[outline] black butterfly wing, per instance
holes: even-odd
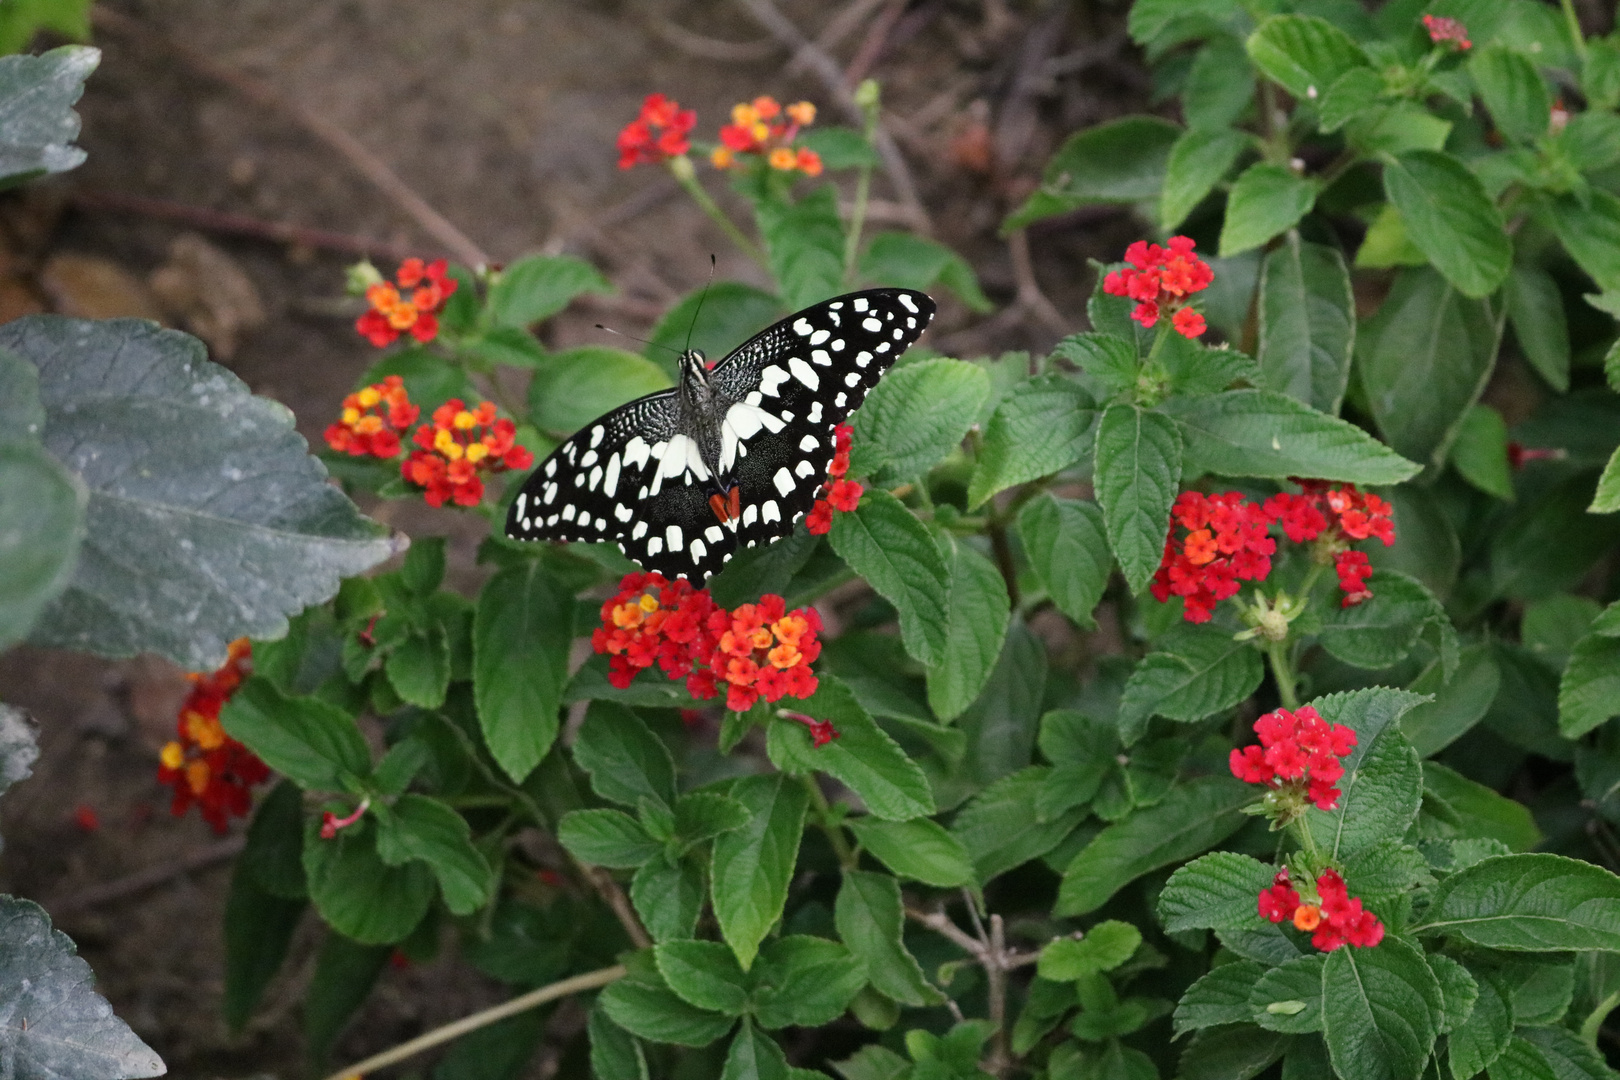
[[[728,468],[739,489],[740,522],[738,538],[745,547],[768,542],[790,533],[795,522],[810,510],[834,454],[834,429],[854,411],[898,357],[917,340],[935,313],[935,303],[926,295],[909,289],[883,288],[842,295],[812,306],[766,329],[722,360],[710,375],[711,382],[728,405],[722,424],[722,469]]]
[[[505,532],[512,539],[616,543],[631,560],[670,579],[683,576],[701,584],[727,562],[736,548],[736,534],[719,526],[708,501],[707,472],[692,440],[679,432],[675,390],[665,390],[632,401],[587,424],[553,451],[531,474],[511,506]]]

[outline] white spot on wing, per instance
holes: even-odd
[[[869,308],[869,302],[864,298],[856,298],[853,302],[853,309],[857,312],[866,312]]]
[[[816,349],[811,352],[811,360],[816,364],[822,366],[829,366],[832,362],[831,356],[826,350]]]
[[[757,516],[758,508],[755,504],[751,503],[743,508],[741,515],[741,522],[744,527],[752,527]]]
[[[810,453],[818,449],[820,443],[814,435],[806,434],[801,440],[799,445],[801,450]]]
[[[826,329],[819,329],[809,338],[809,344],[813,346],[820,346],[830,338],[831,332]]]
[[[631,538],[634,540],[640,540],[646,533],[648,529],[648,523],[644,520],[638,522],[631,531]]]
[[[598,456],[595,450],[588,450],[580,460],[579,464],[581,468],[585,468],[594,464],[598,460]]]
[[[841,392],[836,395],[834,403],[836,407],[841,408],[845,406],[847,400],[845,393]]]
[[[682,549],[683,541],[683,535],[679,526],[671,524],[665,529],[665,536],[669,547],[671,551],[678,551]]]
[[[614,511],[615,518],[621,522],[628,522],[634,514],[627,505],[621,504],[617,504]]]
[[[778,396],[781,383],[785,382],[789,377],[788,373],[775,365],[770,365],[763,369],[761,375],[760,390],[763,394],[771,396]]]
[[[620,473],[620,454],[616,452],[610,456],[604,477],[603,494],[614,497]]]
[[[572,504],[565,506],[562,512],[562,520],[567,521],[573,521],[576,513],[576,507]]]
[[[802,359],[796,356],[789,359],[789,368],[795,378],[813,391],[819,387],[819,378],[813,368]]]
[[[868,317],[862,321],[862,328],[867,331],[875,333],[882,330],[883,326],[882,321],[874,317]]]
[[[873,354],[867,351],[863,350],[856,355],[856,363],[858,367],[863,368],[867,367],[873,358]]]
[[[591,429],[590,436],[590,447],[595,448],[600,444],[605,433],[604,425],[598,424]]]
[[[763,506],[761,514],[761,523],[780,522],[781,519],[778,504],[773,500],[767,500]]]
[[[723,538],[723,532],[716,524],[706,527],[704,535],[710,543],[719,543]]]
[[[690,552],[692,559],[695,564],[701,561],[705,555],[707,550],[703,540],[694,538],[690,545]]]
[[[780,467],[773,476],[773,484],[784,497],[791,492],[795,486],[791,475],[786,467]]]
[[[544,470],[544,474],[549,477],[555,475],[557,466],[557,462],[555,458],[549,458],[545,464]]]
[[[861,377],[859,372],[851,371],[846,376],[845,380],[847,386],[853,387],[859,384]]]
[[[601,479],[603,472],[602,466],[598,466],[593,467],[589,475],[589,488],[594,491]]]
[[[813,464],[807,459],[801,459],[794,470],[797,475],[802,478],[808,478],[814,474],[815,468]]]
[[[625,467],[641,467],[645,465],[648,459],[650,448],[643,438],[639,435],[630,439],[624,447],[623,456]]]
[[[663,543],[661,538],[655,536],[648,540],[646,546],[646,551],[649,556],[655,556],[661,553],[663,548]]]
[[[913,314],[918,313],[919,309],[909,294],[901,292],[897,297],[900,304]]]
[[[792,328],[798,334],[802,336],[807,336],[812,334],[813,328],[806,318],[802,317],[795,321]]]
[[[822,415],[822,404],[819,399],[812,402],[812,406],[808,418],[811,423],[820,423]]]

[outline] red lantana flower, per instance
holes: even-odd
[[[682,110],[676,101],[661,93],[653,93],[645,98],[639,115],[622,129],[617,138],[617,146],[620,154],[619,167],[626,170],[637,164],[655,164],[687,153],[690,147],[689,135],[696,123],[696,110]]]
[[[1459,51],[1471,50],[1471,42],[1467,36],[1466,27],[1460,20],[1426,14],[1421,18],[1432,42],[1437,44],[1448,42],[1454,43]]]
[[[1282,708],[1259,718],[1253,725],[1261,744],[1232,749],[1229,758],[1230,769],[1239,780],[1302,796],[1324,812],[1335,808],[1341,792],[1336,785],[1344,773],[1343,761],[1358,743],[1355,731],[1345,725],[1327,723],[1311,705],[1292,712]]]
[[[708,664],[717,681],[727,684],[726,708],[736,712],[746,711],[760,698],[774,703],[786,695],[804,699],[815,693],[819,682],[809,666],[819,656],[821,620],[813,607],[786,612],[783,597],[766,594],[758,604],[743,604],[728,615],[720,608],[708,618],[711,631],[720,631],[719,643]]]
[[[1105,276],[1102,288],[1107,295],[1127,297],[1138,302],[1131,317],[1147,329],[1153,327],[1162,314],[1173,313],[1172,327],[1185,337],[1196,338],[1207,330],[1203,317],[1186,306],[1192,295],[1208,287],[1214,278],[1211,268],[1194,253],[1194,241],[1184,235],[1170,238],[1167,248],[1139,240],[1128,247],[1125,256],[1128,266]]]
[[[533,463],[533,452],[515,443],[515,424],[510,419],[497,419],[494,403],[487,401],[470,410],[461,399],[452,399],[434,411],[431,424],[420,425],[412,438],[417,447],[401,465],[404,480],[426,489],[424,499],[430,505],[440,507],[448,500],[462,506],[477,506],[484,494],[483,474],[526,469]]]
[[[814,535],[824,535],[830,531],[833,511],[849,512],[856,508],[865,489],[859,482],[846,479],[852,440],[852,425],[842,424],[835,427],[835,453],[828,470],[828,478],[818,493],[818,497],[806,519],[807,530]]]
[[[1335,869],[1327,868],[1315,880],[1318,903],[1302,903],[1300,894],[1292,888],[1287,870],[1280,871],[1273,880],[1273,885],[1259,892],[1258,913],[1273,924],[1289,920],[1302,932],[1313,932],[1312,945],[1323,951],[1332,951],[1346,944],[1358,947],[1375,947],[1384,937],[1384,926],[1374,914],[1365,910],[1360,899],[1350,897],[1341,875]]]
[[[417,421],[420,411],[419,407],[411,403],[400,375],[389,375],[384,380],[345,397],[340,419],[325,430],[324,437],[331,449],[355,456],[372,456],[387,460],[398,456],[402,450],[399,435]]]
[[[1303,489],[1301,494],[1279,493],[1266,501],[1265,511],[1269,518],[1280,523],[1288,539],[1297,543],[1316,542],[1323,562],[1332,557],[1344,596],[1340,606],[1353,606],[1373,596],[1365,583],[1371,572],[1370,562],[1364,553],[1350,550],[1351,543],[1375,537],[1388,546],[1394,543],[1393,506],[1375,494],[1358,492],[1354,484],[1331,486],[1325,481],[1296,479]]]
[[[407,331],[422,344],[433,340],[439,329],[438,316],[448,299],[456,290],[459,283],[447,275],[447,261],[441,258],[428,263],[418,258],[410,258],[401,263],[395,279],[398,284],[382,281],[369,285],[365,295],[372,307],[356,321],[356,329],[375,346],[384,347],[391,344]]]
[[[170,812],[181,817],[194,802],[198,805],[202,816],[218,834],[226,833],[229,816],[245,817],[251,808],[251,787],[268,779],[271,771],[257,756],[222,730],[218,713],[251,671],[251,646],[246,637],[230,643],[226,663],[214,673],[187,675],[193,685],[179,712],[176,739],[166,744],[161,751],[158,781],[175,788]]]
[[[1266,534],[1269,521],[1262,507],[1246,501],[1239,491],[1209,496],[1189,490],[1177,498],[1161,564],[1154,576],[1151,593],[1162,603],[1174,595],[1184,597],[1186,620],[1199,624],[1211,619],[1215,604],[1238,593],[1241,580],[1262,581],[1270,571],[1276,542]],[[1178,543],[1177,526],[1187,530]]]
[[[780,171],[800,171],[809,176],[819,175],[823,167],[820,157],[811,149],[793,145],[801,129],[815,122],[816,108],[811,102],[803,101],[783,107],[770,96],[761,96],[748,103],[740,103],[732,108],[732,123],[721,127],[719,134],[721,145],[711,153],[712,164],[721,169],[743,166],[738,155],[751,155],[765,159],[771,168]]]

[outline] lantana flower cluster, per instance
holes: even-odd
[[[1261,744],[1232,749],[1229,760],[1230,769],[1239,780],[1268,786],[1268,810],[1275,810],[1281,821],[1302,812],[1306,801],[1324,811],[1335,810],[1341,792],[1337,784],[1344,774],[1343,759],[1349,755],[1357,744],[1356,732],[1348,726],[1326,722],[1312,706],[1305,705],[1292,712],[1281,708],[1259,718],[1253,726]]]
[[[1184,598],[1186,621],[1200,623],[1210,620],[1215,604],[1238,593],[1241,581],[1260,581],[1269,573],[1276,542],[1267,533],[1270,520],[1262,507],[1247,501],[1239,491],[1209,496],[1190,490],[1179,495],[1172,509],[1172,521],[1161,564],[1153,579],[1152,594],[1162,603],[1174,595]],[[1186,531],[1178,539],[1177,526]]]
[[[1346,944],[1359,947],[1374,947],[1382,941],[1385,928],[1375,914],[1365,910],[1360,899],[1350,897],[1344,881],[1336,870],[1327,867],[1315,880],[1316,903],[1306,902],[1293,887],[1287,870],[1280,871],[1273,879],[1273,884],[1259,893],[1258,914],[1275,924],[1289,919],[1299,931],[1312,933],[1312,944],[1318,949],[1330,952]]]
[[[1454,18],[1424,14],[1422,18],[1422,22],[1432,42],[1438,44],[1448,42],[1453,43],[1459,52],[1471,49],[1472,44],[1467,35],[1467,28],[1461,21]]]
[[[1359,492],[1353,483],[1335,487],[1324,481],[1298,480],[1303,490],[1301,494],[1279,493],[1266,501],[1266,513],[1281,524],[1287,538],[1296,543],[1316,542],[1323,557],[1331,556],[1343,592],[1342,607],[1355,606],[1373,595],[1365,584],[1372,571],[1368,555],[1348,547],[1351,543],[1376,537],[1387,546],[1394,544],[1393,506],[1375,494]]]
[[[835,453],[828,470],[828,478],[819,491],[818,496],[806,519],[806,527],[812,535],[825,535],[830,531],[833,510],[847,512],[855,510],[865,489],[859,482],[847,479],[853,430],[851,425],[841,424],[835,428]]]
[[[682,110],[677,102],[661,93],[654,93],[647,96],[637,117],[622,129],[617,138],[620,169],[628,169],[638,164],[658,164],[670,158],[686,154],[690,148],[689,136],[696,123],[696,111],[691,109]]]
[[[324,438],[332,449],[355,456],[371,456],[386,460],[398,456],[402,449],[399,436],[417,421],[421,409],[410,401],[401,376],[391,374],[382,381],[349,395],[344,399],[340,419],[325,430]]]
[[[706,589],[695,589],[684,579],[669,580],[656,572],[634,572],[621,580],[619,591],[601,605],[602,626],[592,633],[594,651],[609,655],[609,681],[618,688],[626,688],[641,670],[657,665],[672,679],[684,679],[692,697],[707,700],[725,692],[727,709],[745,711],[761,698],[773,703],[786,696],[805,698],[815,693],[818,682],[810,666],[820,654],[820,617],[812,607],[787,612],[782,596],[766,595],[756,604],[743,604],[731,612],[715,603]]]
[[[783,107],[771,96],[759,96],[752,101],[734,105],[731,115],[732,122],[719,128],[720,145],[711,153],[711,161],[716,167],[724,169],[743,166],[740,155],[762,156],[772,169],[785,172],[797,170],[809,176],[819,175],[823,167],[819,154],[807,147],[793,145],[800,131],[814,122],[817,108],[806,100]]]
[[[515,423],[509,419],[497,419],[495,405],[487,400],[470,410],[461,399],[451,399],[434,411],[431,423],[420,426],[412,437],[416,447],[402,465],[404,479],[425,489],[424,500],[431,506],[440,507],[448,500],[462,506],[477,506],[484,494],[483,474],[526,469],[534,462],[533,452],[515,442]]]
[[[1152,328],[1163,314],[1171,313],[1172,327],[1187,338],[1197,338],[1208,329],[1204,317],[1189,305],[1192,295],[1208,287],[1214,278],[1212,268],[1194,253],[1194,240],[1184,236],[1170,238],[1166,247],[1140,240],[1128,246],[1124,257],[1129,266],[1105,275],[1103,289],[1107,295],[1126,297],[1137,302],[1131,317],[1145,328]]]
[[[442,258],[429,262],[413,257],[402,261],[393,281],[373,280],[364,291],[371,308],[356,321],[357,331],[378,348],[389,346],[405,332],[424,344],[433,340],[439,331],[438,316],[459,283],[447,275],[448,261]],[[373,277],[377,276],[367,263],[362,268]]]
[[[193,803],[198,805],[202,816],[218,834],[226,833],[229,816],[246,817],[251,807],[251,787],[268,779],[271,771],[257,756],[223,730],[219,720],[220,711],[251,671],[251,644],[245,637],[230,643],[226,662],[215,672],[187,674],[192,686],[178,713],[177,738],[163,746],[157,780],[174,788],[171,813],[182,817]]]

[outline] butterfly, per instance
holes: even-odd
[[[810,510],[834,455],[834,431],[860,404],[898,357],[918,339],[936,311],[934,302],[922,292],[883,287],[848,294],[817,303],[765,329],[709,368],[702,351],[688,349],[680,355],[678,385],[625,403],[583,427],[549,455],[529,477],[508,510],[506,535],[519,540],[613,542],[642,568],[702,585],[740,550],[780,539]]]

